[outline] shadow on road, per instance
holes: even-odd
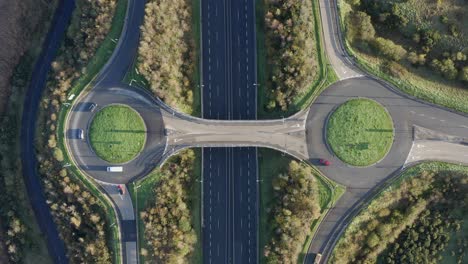
[[[74,107],[73,111],[78,112],[89,112],[93,111],[96,107],[96,105],[95,103],[87,102],[79,102],[78,104],[77,102],[75,109]]]
[[[66,133],[67,140],[68,139],[81,139],[79,138],[80,130],[81,129],[68,129]]]
[[[83,165],[79,167],[81,168],[80,169],[87,171],[107,171],[107,166],[95,165],[89,165],[85,166]]]

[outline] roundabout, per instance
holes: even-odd
[[[146,127],[144,122],[140,115],[136,111],[129,107],[122,105],[110,105],[100,110],[93,118],[89,131],[89,140],[91,145],[97,156],[110,163],[118,164],[125,163],[135,158],[143,149],[146,139]]]
[[[377,163],[384,158],[392,146],[394,135],[393,123],[391,117],[385,109],[385,108],[375,101],[363,98],[353,99],[346,102],[333,111],[327,120],[326,131],[327,143],[336,156],[344,162],[353,166],[365,167]]]
[[[166,137],[164,133],[164,122],[161,111],[154,98],[145,91],[134,87],[99,87],[80,97],[78,102],[74,104],[66,119],[65,126],[65,139],[66,146],[76,166],[86,175],[100,182],[116,184],[122,184],[146,175],[158,165],[166,146]],[[108,168],[113,166],[117,163],[124,163],[122,172],[107,172]],[[79,131],[83,131],[84,138],[79,137]]]

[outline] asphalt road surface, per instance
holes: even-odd
[[[373,195],[394,177],[398,175],[404,167],[410,165],[406,163],[413,141],[413,129],[417,126],[431,129],[447,135],[458,137],[465,137],[468,133],[468,119],[466,115],[452,112],[443,108],[419,101],[404,94],[387,84],[365,74],[355,66],[352,60],[344,50],[341,41],[341,35],[337,21],[336,1],[320,0],[320,6],[325,46],[329,60],[341,80],[326,89],[311,106],[306,126],[310,160],[312,164],[318,165],[318,158],[324,158],[330,160],[333,165],[328,167],[319,166],[320,170],[329,178],[347,187],[346,192],[324,218],[314,236],[304,263],[313,263],[316,252],[322,254],[322,264],[327,261],[338,239],[352,218]],[[383,105],[389,112],[393,119],[395,131],[395,138],[391,150],[383,160],[374,165],[364,168],[352,167],[345,164],[335,157],[326,144],[326,120],[329,114],[341,104],[350,99],[358,97],[365,97],[373,99]],[[439,160],[459,162],[459,158],[454,160],[447,157],[439,157],[431,156]],[[433,147],[441,147],[440,152],[447,144],[432,144]],[[463,148],[459,144],[456,149]],[[468,164],[468,158],[464,163]]]
[[[75,6],[74,0],[68,1],[61,1],[56,11],[41,53],[33,70],[30,84],[26,93],[23,112],[21,128],[21,155],[23,175],[25,182],[28,196],[41,232],[45,235],[50,256],[55,263],[68,263],[65,246],[58,233],[57,228],[53,220],[49,207],[46,203],[46,198],[43,192],[41,178],[37,171],[38,165],[34,146],[36,126],[36,120],[38,112],[39,102],[46,83],[47,75],[50,69],[50,65],[54,58],[67,28],[73,10]]]
[[[136,58],[140,34],[140,29],[144,16],[145,0],[128,0],[127,10],[124,25],[116,47],[111,57],[95,78],[90,92],[84,93],[76,98],[71,112],[65,125],[66,129],[66,143],[71,153],[75,163],[83,172],[99,181],[119,183],[127,183],[129,179],[134,179],[142,176],[154,167],[157,159],[162,155],[161,147],[163,139],[161,116],[155,102],[148,102],[155,99],[139,89],[123,84],[122,81]],[[132,171],[129,175],[104,172],[109,164],[98,158],[91,149],[86,139],[80,142],[74,135],[74,131],[82,128],[86,132],[95,112],[90,112],[86,107],[95,102],[98,106],[95,111],[107,104],[119,102],[128,104],[136,109],[144,119],[148,129],[146,146],[153,151],[144,151],[139,155],[139,159],[130,162],[126,168],[127,172]],[[122,214],[134,209],[130,200],[122,204],[114,194],[110,196],[119,217],[119,225],[122,239],[121,252],[124,263],[138,263],[136,221],[122,219]]]
[[[224,119],[235,120],[256,118],[256,62],[255,13],[254,1],[250,0],[232,1],[202,0],[202,65],[203,87],[202,91],[203,103],[202,110],[204,118],[213,119]],[[257,263],[257,222],[258,208],[257,175],[258,168],[256,148],[204,148],[203,153],[203,253],[205,263]]]
[[[326,259],[338,237],[354,214],[360,207],[383,183],[401,170],[411,146],[413,124],[459,137],[468,135],[468,118],[435,106],[417,101],[366,75],[356,68],[341,47],[340,38],[333,1],[320,0],[323,23],[325,47],[332,66],[336,69],[341,81],[328,88],[312,105],[305,126],[306,132],[304,146],[308,147],[307,156],[312,164],[317,164],[317,159],[324,158],[332,160],[333,166],[320,168],[326,176],[349,187],[346,192],[320,225],[309,249],[306,262],[310,262],[314,253],[323,252]],[[231,0],[205,0],[201,2],[202,20],[202,112],[206,119],[254,119],[256,110],[256,77],[254,0],[237,1]],[[254,148],[211,148],[203,150],[203,254],[205,263],[246,263],[258,261],[257,225],[258,221],[258,193],[256,152]],[[130,0],[124,31],[114,54],[99,75],[91,92],[78,98],[78,103],[100,102],[100,106],[113,102],[127,103],[148,112],[142,114],[147,124],[155,124],[154,135],[149,135],[153,150],[147,149],[140,158],[148,156],[142,164],[133,167],[138,170],[145,166],[155,166],[158,156],[167,157],[167,144],[161,152],[164,140],[164,113],[192,121],[194,127],[207,121],[186,116],[171,109],[143,91],[120,83],[135,58],[138,44],[139,29],[144,13],[144,1]],[[389,154],[378,164],[364,168],[350,167],[337,160],[326,146],[324,133],[326,118],[334,108],[349,99],[356,97],[369,97],[384,105],[392,116],[396,131],[395,142]],[[73,108],[69,129],[85,128],[91,120],[92,114]],[[121,221],[122,236],[136,242],[135,223]],[[80,159],[79,149],[87,144],[68,137],[75,161]],[[27,134],[25,140],[31,146],[22,153],[32,153],[33,135]],[[30,122],[36,115],[26,108],[24,122]],[[193,136],[190,141],[184,143],[185,147],[198,146],[197,137]],[[98,161],[97,157],[82,157],[85,170],[91,160]],[[36,111],[40,92],[34,91],[35,105],[30,106]],[[285,124],[297,122],[294,117],[278,122]],[[134,255],[135,247],[131,243],[128,254]],[[33,133],[34,123],[23,125],[30,128],[29,133]],[[24,168],[35,168],[34,163]],[[123,204],[119,210],[127,210]],[[89,152],[86,156],[94,156]]]

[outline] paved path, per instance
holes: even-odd
[[[47,247],[52,260],[56,263],[68,263],[67,252],[64,244],[58,233],[57,228],[51,215],[49,206],[46,202],[46,198],[43,192],[41,177],[38,172],[38,164],[36,155],[35,142],[36,122],[41,96],[46,85],[47,76],[52,62],[60,45],[75,6],[75,2],[72,0],[68,1],[60,1],[53,18],[47,37],[44,42],[42,51],[34,67],[28,89],[24,97],[23,112],[20,135],[22,170],[28,196],[36,219],[40,229],[47,241]]]

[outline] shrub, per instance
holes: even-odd
[[[374,39],[375,35],[375,30],[373,24],[372,26],[371,17],[364,12],[359,11],[355,12],[352,12],[349,14],[348,23],[354,26],[348,28],[347,32],[348,34],[348,38],[354,41],[370,41]]]
[[[377,37],[372,43],[375,50],[377,52],[382,55],[391,60],[398,61],[402,59],[406,54],[406,50],[401,46],[396,44],[392,41],[381,37]]]
[[[468,66],[466,66],[462,68],[459,74],[459,79],[463,81],[468,82]]]
[[[425,64],[426,60],[426,54],[418,54],[415,52],[412,52],[408,53],[408,60],[411,64],[421,66]]]
[[[445,15],[441,15],[439,18],[440,22],[443,24],[447,24],[449,20],[447,16]]]
[[[452,80],[456,78],[458,74],[458,71],[455,66],[454,62],[450,59],[449,60],[448,58],[441,61],[435,59],[431,62],[431,66],[434,70],[438,72],[447,79]]]
[[[401,78],[404,76],[407,71],[406,70],[403,66],[398,63],[394,61],[386,61],[386,62],[382,64],[382,70],[387,73],[394,77]]]
[[[64,159],[63,153],[60,148],[54,148],[53,157],[54,155],[55,160],[59,161],[57,162],[62,162]]]

